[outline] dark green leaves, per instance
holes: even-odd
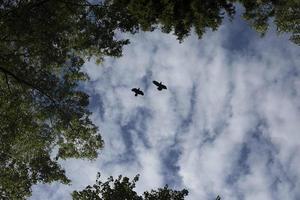
[[[239,1],[244,5],[245,9],[244,18],[249,21],[253,28],[263,35],[267,32],[269,25],[273,21],[277,28],[278,33],[291,33],[290,40],[299,45],[300,43],[300,1],[296,0],[264,0],[260,1],[242,0]]]
[[[207,30],[207,29],[216,30],[221,24],[226,14],[232,19],[235,13],[235,8],[234,3],[240,3],[245,9],[243,16],[255,30],[264,35],[268,29],[270,23],[274,20],[278,33],[291,33],[291,40],[297,44],[300,44],[300,29],[299,31],[300,23],[300,1],[296,0],[212,0],[178,0],[174,1],[170,0],[107,0],[105,1],[117,8],[127,9],[130,14],[138,23],[142,30],[147,31],[151,31],[159,27],[160,27],[162,31],[168,33],[173,32],[176,37],[181,41],[190,34],[190,30],[194,29],[200,39]]]
[[[144,192],[143,196],[138,195],[134,190],[139,177],[138,175],[131,181],[126,177],[119,176],[116,180],[112,176],[105,182],[100,181],[100,172],[97,177],[96,183],[92,186],[87,186],[84,190],[80,191],[75,191],[71,194],[74,200],[88,200],[92,199],[97,200],[183,200],[188,194],[187,190],[178,191],[170,189],[166,186],[157,190],[152,190],[149,192]]]
[[[207,28],[214,30],[216,30],[221,23],[225,13],[232,17],[235,12],[234,7],[230,1],[222,0],[221,1],[217,0],[208,1],[202,0],[180,0],[176,1],[166,0],[161,0],[157,1],[151,0],[108,0],[108,2],[112,2],[116,7],[127,8],[129,13],[134,17],[142,29],[147,31],[152,30],[160,25],[163,32],[170,33],[172,30],[181,42],[185,37],[189,35],[191,28],[195,28],[197,35],[201,38]]]
[[[87,109],[89,102],[89,96],[77,87],[81,82],[88,80],[88,75],[81,71],[84,60],[93,56],[100,60],[104,55],[113,56],[121,56],[122,48],[129,41],[116,39],[115,32],[119,30],[135,32],[135,26],[130,17],[124,18],[122,11],[116,11],[107,4],[93,5],[84,0],[26,0],[24,1],[0,1],[0,8],[0,142],[0,153],[1,157],[0,170],[0,186],[1,196],[11,199],[23,199],[31,193],[30,189],[33,184],[40,183],[49,183],[53,181],[59,181],[67,184],[69,181],[57,161],[58,159],[75,158],[96,159],[99,149],[103,148],[103,142],[97,128],[91,121],[89,117],[91,113]]]
[[[232,19],[235,12],[234,2],[240,2],[245,8],[244,16],[256,30],[264,34],[267,30],[270,21],[274,20],[278,32],[291,33],[291,40],[300,45],[300,5],[298,0],[242,0],[236,1],[228,0],[107,0],[97,4],[92,4],[86,0],[1,0],[0,5],[0,159],[0,196],[7,199],[24,199],[31,194],[31,185],[38,183],[49,183],[53,181],[69,182],[57,160],[71,158],[78,158],[95,159],[103,146],[103,142],[97,128],[90,119],[91,114],[87,108],[90,96],[80,89],[80,84],[90,78],[82,70],[82,66],[87,59],[94,58],[100,62],[104,56],[121,56],[123,46],[130,42],[125,39],[119,39],[117,33],[121,31],[134,33],[140,29],[150,31],[158,27],[167,33],[173,32],[181,42],[194,28],[200,39],[207,29],[217,30],[226,14]],[[165,188],[145,193],[144,197],[137,196],[132,190],[134,186],[127,178],[120,178],[113,182],[115,186],[111,189],[107,184],[99,186],[103,194],[116,198],[123,193],[138,199],[143,198],[153,199],[162,197],[182,199],[187,191],[176,192]]]

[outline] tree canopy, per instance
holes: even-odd
[[[105,56],[122,56],[122,46],[129,44],[128,40],[118,38],[118,32],[127,32],[134,33],[140,29],[150,31],[160,27],[162,31],[168,33],[173,32],[181,41],[188,36],[193,27],[200,39],[207,29],[215,30],[221,25],[223,18],[227,15],[233,19],[235,12],[234,3],[239,3],[245,7],[244,18],[258,31],[263,34],[267,31],[270,21],[274,21],[279,33],[286,32],[291,33],[291,40],[300,45],[300,2],[296,0],[209,0],[108,0],[95,4],[85,0],[0,0],[0,7],[0,162],[0,194],[2,199],[23,199],[31,194],[31,185],[38,183],[49,183],[53,181],[59,181],[66,184],[70,182],[58,161],[59,159],[76,158],[95,159],[98,154],[98,150],[102,148],[104,143],[96,127],[90,119],[90,111],[88,110],[89,96],[79,87],[81,83],[88,80],[88,75],[81,70],[85,61],[93,57],[100,61]],[[155,192],[145,193],[143,198],[153,197],[164,189]],[[125,179],[120,178],[118,182],[129,184]]]
[[[277,28],[278,33],[290,33],[292,41],[299,45],[300,43],[300,0],[209,0],[211,1],[203,0],[126,0],[105,0],[109,3],[123,9],[126,8],[130,14],[134,17],[142,29],[146,31],[153,30],[158,27],[160,27],[162,31],[168,33],[173,32],[177,37],[181,41],[190,34],[191,29],[194,28],[194,29],[200,39],[207,29],[216,30],[221,25],[224,18],[227,14],[231,20],[234,16],[236,11],[235,5],[238,3],[242,5],[245,10],[243,14],[244,19],[248,21],[251,26],[260,33],[264,35],[268,29],[269,25],[273,21]]]
[[[277,29],[278,33],[291,33],[290,40],[299,45],[300,45],[300,0],[263,0],[259,1],[245,0],[238,0],[245,8],[244,18],[249,21],[252,27],[264,36],[266,32],[272,21],[273,21]]]
[[[91,200],[89,199],[98,200],[156,200],[184,200],[188,194],[188,190],[184,189],[180,191],[170,189],[167,185],[163,188],[158,189],[144,192],[142,196],[138,195],[136,191],[134,190],[139,177],[137,174],[131,182],[129,178],[120,176],[115,180],[112,176],[105,182],[100,181],[100,173],[98,173],[97,179],[95,184],[91,186],[87,186],[84,190],[80,191],[75,191],[71,194],[74,200]]]
[[[126,8],[131,15],[136,19],[142,30],[146,31],[153,30],[160,25],[163,32],[170,33],[172,30],[181,42],[189,34],[193,26],[200,39],[207,28],[208,29],[217,30],[223,19],[226,13],[232,18],[235,12],[233,4],[229,1],[225,0],[213,0],[209,1],[205,0],[175,0],[177,1],[169,0],[107,0],[107,2],[120,8]]]
[[[94,5],[82,0],[27,0],[17,1],[6,0],[1,2],[0,7],[0,114],[0,194],[2,198],[13,199],[23,199],[31,193],[31,185],[39,182],[48,183],[53,181],[70,182],[57,160],[71,157],[93,159],[97,157],[98,150],[103,147],[103,141],[95,126],[89,118],[91,114],[87,108],[89,101],[89,96],[78,87],[80,82],[88,80],[88,76],[81,69],[85,60],[93,56],[101,59],[104,55],[113,56],[120,56],[122,52],[122,46],[129,42],[125,40],[118,40],[115,35],[115,30],[134,32],[135,26],[122,10],[115,11],[104,4]]]

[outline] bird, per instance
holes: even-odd
[[[168,89],[167,88],[166,86],[161,83],[163,82],[159,82],[154,80],[153,83],[155,85],[156,85],[158,90],[160,91],[164,89]]]
[[[216,199],[217,200],[221,200],[221,197],[218,195]]]
[[[132,90],[135,94],[135,96],[142,95],[143,96],[144,95],[143,91],[140,90],[140,88],[132,88],[131,92]]]

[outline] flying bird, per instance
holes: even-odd
[[[221,200],[220,196],[218,195],[216,199],[217,200]]]
[[[132,88],[131,92],[132,90],[135,94],[135,96],[142,95],[143,97],[144,93],[139,89],[141,88]]]
[[[163,82],[158,82],[154,80],[153,83],[155,85],[156,85],[158,90],[161,91],[163,89],[167,89],[167,87],[166,86],[161,83]]]

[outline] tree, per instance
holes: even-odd
[[[277,28],[278,33],[290,33],[291,35],[290,40],[299,45],[300,45],[300,1],[296,0],[263,0],[259,1],[243,0],[239,1],[244,5],[245,9],[244,18],[249,21],[252,26],[256,30],[263,35],[267,32],[270,22],[270,21],[274,21]]]
[[[186,37],[193,27],[200,39],[208,28],[215,31],[221,23],[226,13],[231,18],[235,12],[233,2],[240,2],[246,9],[244,17],[259,31],[263,33],[267,30],[269,20],[273,18],[279,32],[291,32],[293,41],[300,44],[299,27],[299,0],[262,0],[258,1],[242,0],[237,1],[227,0],[107,0],[94,5],[87,0],[0,0],[0,7],[0,162],[0,194],[3,199],[23,199],[30,195],[32,185],[38,183],[48,183],[54,181],[60,181],[67,184],[70,180],[65,176],[65,172],[58,163],[57,159],[78,158],[95,159],[99,151],[103,146],[103,142],[96,126],[91,122],[88,108],[89,96],[79,88],[80,83],[88,80],[88,76],[81,69],[86,59],[95,58],[100,62],[104,56],[121,56],[123,46],[130,42],[119,38],[116,33],[121,31],[134,33],[140,29],[151,31],[159,26],[167,33],[173,31],[180,41]]]
[[[100,173],[98,173],[96,183],[92,186],[87,186],[84,190],[80,191],[75,191],[71,194],[74,200],[88,200],[92,199],[97,200],[152,200],[183,200],[188,195],[188,191],[184,189],[180,191],[169,189],[167,185],[163,188],[159,188],[158,190],[151,190],[150,192],[146,191],[142,196],[138,195],[134,190],[136,182],[137,182],[139,178],[138,174],[131,182],[128,177],[122,177],[121,175],[115,180],[112,176],[105,182],[100,181]]]
[[[181,42],[188,35],[193,26],[200,39],[207,29],[217,30],[218,26],[221,24],[226,12],[231,18],[235,12],[233,4],[227,0],[175,0],[177,1],[169,0],[107,0],[107,2],[115,7],[122,8],[127,8],[129,13],[134,17],[142,29],[147,31],[155,29],[159,24],[163,32],[170,33],[172,30]]]
[[[66,184],[70,182],[57,160],[71,158],[82,158],[93,159],[97,157],[98,152],[103,146],[103,140],[89,117],[91,113],[87,110],[89,96],[81,90],[79,86],[80,82],[88,80],[88,76],[81,69],[85,60],[94,56],[100,61],[104,55],[113,56],[120,56],[122,52],[122,46],[128,44],[128,40],[117,40],[115,34],[116,30],[135,32],[135,22],[120,9],[115,10],[104,3],[95,5],[83,0],[2,0],[0,4],[0,136],[0,193],[1,199],[24,199],[31,194],[31,185],[38,183],[49,183],[53,181],[59,181]]]
[[[291,40],[299,45],[300,43],[300,0],[209,0],[152,0],[106,0],[111,5],[124,9],[125,7],[128,11],[135,19],[143,30],[148,31],[160,27],[162,31],[168,33],[173,32],[181,42],[188,35],[193,27],[199,38],[201,38],[207,29],[216,30],[221,25],[226,13],[231,20],[235,13],[235,8],[234,4],[239,3],[244,6],[245,10],[243,16],[255,30],[264,35],[268,28],[270,21],[274,21],[277,28],[278,33],[291,33]]]

